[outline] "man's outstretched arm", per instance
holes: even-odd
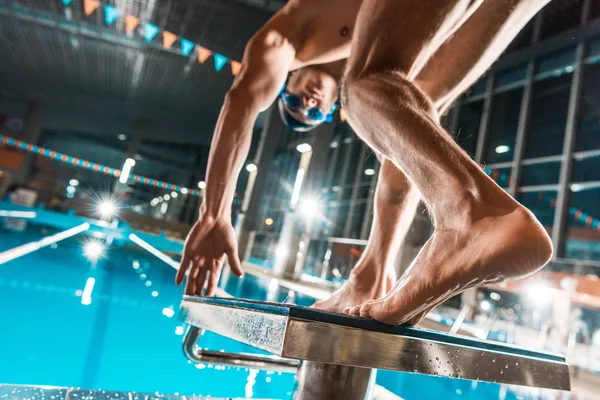
[[[176,278],[177,284],[181,284],[187,271],[189,271],[185,294],[201,295],[205,282],[208,278],[208,286],[205,294],[210,297],[215,291],[225,256],[227,256],[233,272],[240,277],[243,273],[237,253],[237,246],[231,221],[231,206],[239,173],[247,156],[251,142],[253,126],[259,113],[269,107],[276,98],[294,61],[296,51],[286,38],[286,16],[277,15],[249,41],[245,52],[241,70],[227,94],[215,130],[209,156],[204,200],[201,206],[199,219],[189,233],[185,243],[181,265]]]

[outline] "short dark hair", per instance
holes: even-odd
[[[310,125],[303,122],[299,121],[290,114],[283,105],[283,101],[280,96],[278,99],[278,108],[280,116],[285,125],[297,132],[307,132],[315,128],[321,124]]]

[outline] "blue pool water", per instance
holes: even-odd
[[[106,257],[93,264],[82,253],[82,245],[87,238],[80,235],[9,262],[0,266],[0,383],[66,386],[121,391],[152,392],[207,395],[218,397],[244,397],[289,399],[293,388],[294,375],[188,363],[181,350],[181,342],[184,326],[176,316],[183,289],[174,285],[175,270],[135,245],[117,246],[108,249]],[[379,371],[377,382],[405,399],[515,399],[560,398],[561,393],[493,384],[385,371]],[[220,286],[235,297],[285,302],[289,294],[287,290],[276,285],[276,281],[260,280],[247,274],[245,278],[225,277]],[[0,252],[56,232],[52,229],[30,224],[25,232],[17,234],[0,229]],[[255,352],[252,348],[208,332],[201,338],[200,347],[216,350]],[[90,305],[85,305],[81,293],[91,277],[94,282]],[[314,300],[297,294],[293,299],[296,304],[309,305]]]

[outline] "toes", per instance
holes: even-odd
[[[357,305],[359,306],[352,307],[349,313],[350,315],[355,316],[360,316],[360,309],[361,305]]]
[[[359,315],[363,317],[370,318],[372,317],[371,312],[373,303],[366,303],[359,307]]]

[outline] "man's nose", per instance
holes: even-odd
[[[310,108],[317,107],[318,103],[317,99],[314,98],[310,96],[304,96],[303,98],[303,102],[305,106],[305,107]]]

